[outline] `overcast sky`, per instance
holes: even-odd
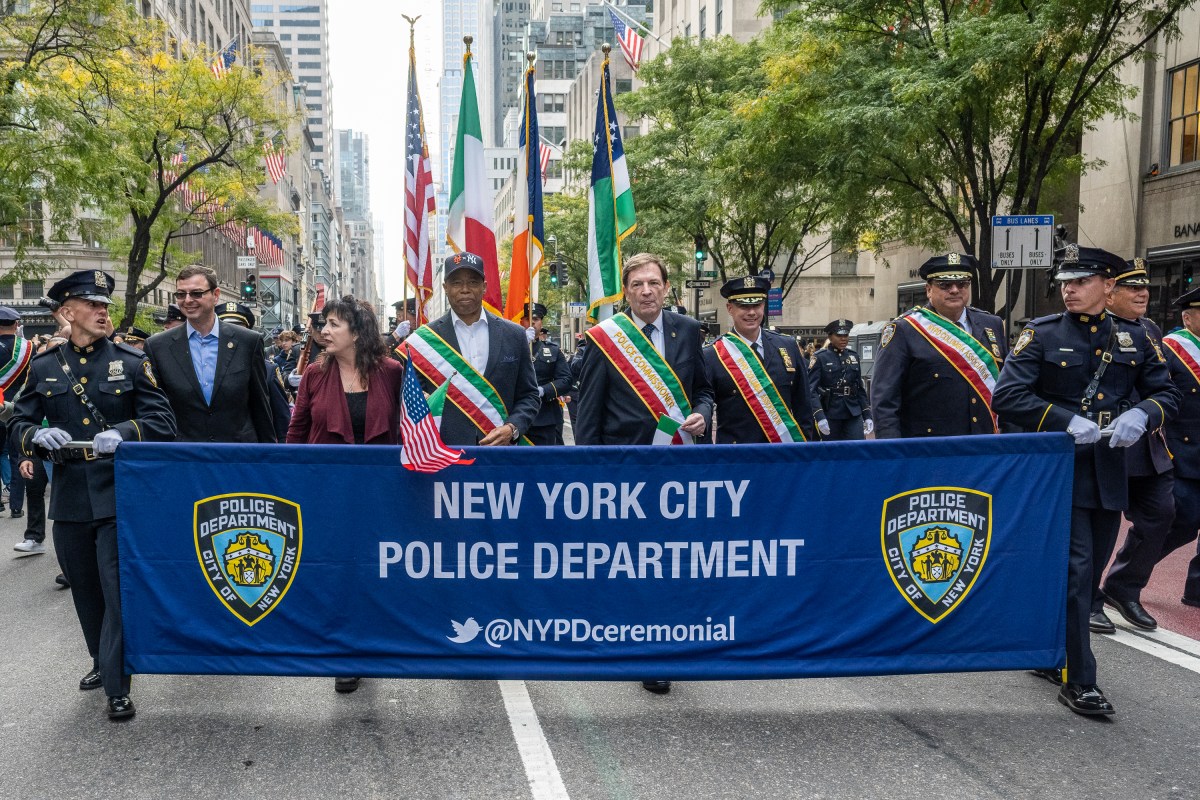
[[[438,107],[437,82],[441,67],[441,0],[329,0],[330,59],[333,87],[333,123],[336,128],[352,128],[369,136],[371,206],[376,232],[382,231],[385,244],[381,286],[386,304],[400,299],[403,291],[404,171],[404,123],[408,69],[409,26],[401,15],[420,16],[416,26],[416,54],[419,72],[418,81],[435,173],[437,177]]]

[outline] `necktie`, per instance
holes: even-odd
[[[642,327],[642,331],[647,338],[653,342],[652,335],[655,329],[655,325],[652,323],[647,323]]]
[[[755,354],[762,360],[763,356],[761,348],[760,343],[756,341],[752,344],[752,348]]]

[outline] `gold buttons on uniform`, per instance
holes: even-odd
[[[1066,367],[1067,366],[1067,362],[1065,361],[1060,362],[1060,364],[1062,367]]]
[[[82,421],[82,424],[86,426],[91,424],[90,423],[90,419],[85,417]]]
[[[1099,331],[1098,330],[1097,326],[1091,326],[1090,331],[1092,333],[1096,333]]]
[[[938,379],[939,375],[938,373],[934,373],[933,377]]]
[[[978,421],[976,417],[972,417],[972,422],[974,423]]]
[[[80,379],[80,383],[85,385],[88,381],[87,377],[81,377]]]
[[[1098,400],[1102,400],[1104,399],[1104,395],[1102,392],[1097,394],[1097,398]]]
[[[971,397],[971,404],[975,404],[977,403],[977,399],[973,397],[972,399]]]
[[[116,389],[115,392],[115,394],[120,394],[122,390],[120,389]]]
[[[85,364],[88,362],[87,361],[86,357],[81,357],[80,362],[81,364]]]
[[[1102,355],[1102,350],[1098,348],[1095,352],[1095,355],[1100,356]]]

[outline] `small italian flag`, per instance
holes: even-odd
[[[661,415],[651,445],[660,445],[693,444],[695,439],[688,433],[682,430],[680,421],[666,415]]]
[[[444,406],[453,376],[452,374],[446,381],[427,397],[427,403],[436,428],[440,431]]]

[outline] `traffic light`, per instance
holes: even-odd
[[[695,259],[698,265],[707,260],[707,242],[704,236],[699,234],[694,237],[695,253]]]
[[[1190,265],[1185,265],[1182,270],[1182,274],[1185,291],[1192,287],[1194,278],[1193,273],[1193,267]]]
[[[567,268],[567,264],[564,262],[557,262],[559,269],[559,286],[566,287],[569,283],[569,274]]]
[[[551,286],[556,287],[558,286],[560,281],[559,270],[559,263],[556,261],[551,261],[549,265],[549,278]]]
[[[241,294],[242,302],[247,303],[253,303],[257,301],[257,291],[256,276],[250,275],[241,283]]]

